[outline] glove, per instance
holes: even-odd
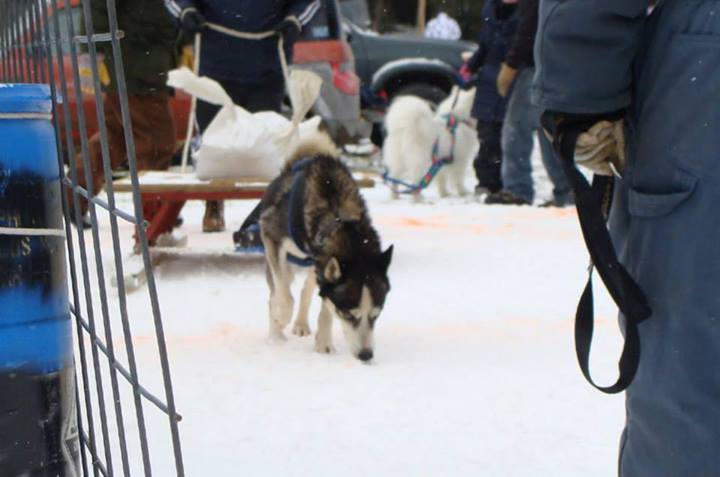
[[[284,39],[286,43],[289,42],[293,42],[299,35],[302,27],[299,21],[293,16],[289,16],[285,18],[274,27],[273,30]]]
[[[625,143],[623,125],[623,119],[615,121],[609,121],[605,120],[597,122],[588,130],[578,136],[575,152],[575,159],[576,163],[588,169],[596,174],[609,176],[616,175],[621,176],[625,167]]]
[[[201,30],[205,28],[206,20],[203,15],[198,12],[197,9],[190,7],[182,10],[180,17],[181,28],[185,31],[191,34],[199,33]]]
[[[542,116],[541,122],[545,134],[554,144],[557,150],[564,134],[571,128],[579,128],[584,131],[577,136],[574,154],[576,163],[596,174],[609,176],[616,175],[621,176],[625,167],[625,144],[622,111],[598,115],[557,113],[546,111]]]
[[[518,70],[509,66],[503,62],[499,73],[496,82],[497,90],[500,96],[504,98],[507,97],[514,80],[517,75]]]

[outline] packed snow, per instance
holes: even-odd
[[[420,205],[406,198],[393,201],[386,187],[364,190],[372,218],[385,245],[396,245],[390,272],[392,290],[377,326],[375,360],[367,366],[350,355],[337,323],[334,328],[337,354],[323,355],[313,352],[313,338],[292,336],[283,344],[266,344],[268,294],[262,258],[233,255],[231,236],[254,204],[251,200],[226,203],[227,233],[201,234],[202,202],[189,202],[182,213],[185,223],[177,232],[188,236],[187,247],[163,257],[155,270],[178,411],[183,417],[180,426],[186,476],[340,476],[606,476],[615,474],[618,444],[624,418],[623,397],[602,395],[584,382],[575,360],[572,329],[575,306],[586,279],[587,258],[574,210],[482,205],[473,198],[439,198],[432,189]],[[142,383],[159,396],[164,396],[146,286],[129,293],[127,302]],[[591,367],[601,383],[614,380],[621,343],[613,307],[597,286],[597,326]],[[146,401],[145,406],[154,476],[174,476],[167,418]],[[132,394],[121,380],[123,410],[134,475],[142,475]],[[107,282],[114,273],[109,220],[102,214],[103,266]],[[109,290],[115,349],[126,362],[119,319],[117,291]],[[132,267],[132,227],[121,223],[120,232],[127,266]],[[121,470],[117,440],[112,440],[114,466]],[[131,208],[130,195],[117,195],[120,207]],[[92,285],[98,322],[101,315],[96,285]],[[541,177],[540,199],[547,198],[548,182]],[[316,330],[317,299],[311,314],[311,327]],[[115,414],[109,408],[110,432],[115,428]],[[109,381],[105,378],[106,400],[110,400]]]

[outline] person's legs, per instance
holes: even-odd
[[[238,98],[237,103],[246,109],[251,112],[266,111],[274,111],[280,114],[285,93],[284,82],[270,82],[264,85],[258,85],[252,88],[246,88],[242,91],[238,91]],[[263,246],[260,239],[259,226],[258,220],[261,212],[260,204],[258,204],[245,219],[240,228],[233,235],[233,240],[238,247],[248,250]]]
[[[141,95],[129,95],[129,100],[137,165],[138,170],[166,170],[169,166],[173,155],[176,149],[176,129],[169,102],[169,96],[162,94],[143,94]]]
[[[502,150],[500,141],[501,137],[502,123],[478,121],[477,126],[477,133],[480,146],[477,156],[473,163],[478,183],[476,189],[476,193],[492,193],[496,192],[502,188],[501,173]]]
[[[553,185],[553,199],[543,204],[546,206],[552,206],[563,207],[574,203],[574,196],[571,187],[563,170],[559,157],[555,152],[550,141],[544,133],[541,127],[538,130],[538,138],[541,152],[542,162]]]
[[[102,146],[100,132],[96,132],[88,141],[88,161],[90,181],[87,180],[87,169],[81,153],[75,157],[77,177],[77,184],[87,190],[90,195],[94,196],[98,194],[105,184],[105,177],[103,165]],[[118,94],[107,93],[103,104],[111,169],[119,166],[125,161],[126,153]],[[89,207],[88,201],[83,198],[78,200],[82,217],[84,217]],[[73,207],[74,199],[74,194],[68,193],[68,203],[71,208],[70,213],[71,220],[76,218]]]
[[[501,168],[501,175],[504,190],[525,202],[532,203],[534,196],[534,190],[532,178],[531,155],[533,147],[533,134],[537,126],[537,109],[532,105],[530,93],[534,69],[526,67],[518,76],[513,88],[502,130],[502,143],[503,158]]]
[[[223,81],[222,86],[235,103],[252,113],[262,111],[272,111],[280,113],[285,91],[283,82],[271,81],[266,84],[249,86],[233,82]],[[203,232],[219,232],[225,230],[224,211],[224,201],[207,201],[205,213],[203,220]],[[202,101],[198,101],[196,115],[201,132],[207,127],[219,110],[219,107]],[[249,216],[241,228],[242,229],[257,223],[257,219],[248,223]],[[253,238],[253,242],[259,242],[259,235]]]

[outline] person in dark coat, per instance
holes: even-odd
[[[500,170],[502,158],[501,137],[502,124],[505,116],[507,101],[497,92],[496,81],[501,65],[504,61],[517,25],[516,4],[518,0],[489,0],[484,5],[482,14],[483,22],[479,35],[479,46],[467,63],[463,70],[473,74],[477,73],[475,82],[476,92],[471,116],[477,119],[477,131],[480,147],[476,158],[473,163],[478,183],[475,192],[479,195],[497,192],[502,188]]]
[[[518,24],[509,49],[497,77],[497,90],[501,97],[508,97],[508,105],[502,132],[502,147],[503,157],[501,172],[503,189],[487,196],[485,202],[489,204],[513,204],[518,205],[533,204],[535,191],[532,175],[531,155],[533,150],[533,138],[540,129],[540,110],[531,102],[531,88],[534,72],[533,49],[538,22],[538,0],[520,0],[518,6]],[[550,206],[564,206],[573,202],[570,187],[548,141],[542,134],[538,137],[543,164],[553,184],[553,198],[544,205]]]
[[[594,173],[611,174],[613,168],[623,177],[616,177],[609,227],[620,260],[645,293],[653,313],[639,325],[641,352],[636,376],[626,392],[626,421],[620,444],[619,475],[623,477],[672,476],[720,476],[720,261],[720,80],[720,0],[660,0],[647,17],[648,0],[543,0],[536,51],[538,67],[535,82],[535,96],[541,108],[555,121],[557,134],[578,121],[595,125],[579,139],[576,154]]]
[[[168,17],[161,3],[142,0],[124,0],[117,5],[117,22],[124,35],[121,41],[123,69],[126,81],[127,95],[138,170],[163,170],[168,168],[176,148],[176,129],[170,105],[171,90],[166,86],[167,72],[176,66],[179,52],[176,43],[178,30]],[[100,76],[107,81],[102,87],[105,94],[103,103],[111,168],[116,169],[127,163],[127,155],[119,95],[117,89],[115,67],[111,43],[98,43],[98,51],[104,55],[103,67],[110,74]],[[80,154],[76,158],[78,186],[85,187],[91,185],[92,193],[96,194],[103,188],[105,181],[100,133],[96,133],[88,140],[88,153],[91,183],[87,184],[85,165]],[[105,0],[92,0],[91,9],[94,33],[106,33],[110,31]],[[82,227],[87,228],[91,225],[85,216],[89,204],[84,198],[79,200],[83,218]],[[84,21],[81,27],[84,31]]]
[[[199,62],[199,74],[217,80],[236,104],[251,112],[266,111],[280,112],[285,92],[285,87],[278,49],[278,35],[283,35],[286,58],[291,63],[293,45],[303,26],[310,22],[321,6],[320,0],[165,0],[166,7],[185,31],[191,34],[201,33],[201,44]],[[208,201],[202,229],[208,232],[225,230],[222,202]],[[204,131],[219,110],[219,106],[197,100],[196,117],[200,130]],[[274,31],[278,34],[264,39],[240,39],[218,30],[223,28],[243,32],[254,33]]]

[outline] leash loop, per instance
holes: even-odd
[[[579,124],[570,127],[555,142],[554,147],[559,154],[563,169],[574,190],[579,221],[587,248],[591,258],[588,280],[577,307],[574,332],[576,353],[579,365],[584,376],[591,385],[602,392],[612,394],[624,391],[634,379],[640,362],[641,346],[638,326],[643,321],[650,317],[652,312],[645,294],[618,259],[606,223],[608,210],[610,206],[613,186],[613,178],[595,174],[592,185],[576,167],[574,153],[578,136],[587,129],[586,124]],[[615,383],[609,386],[599,386],[592,378],[589,368],[589,358],[594,326],[594,305],[592,279],[593,269],[596,269],[612,298],[624,317],[624,345],[618,365],[619,375]]]

